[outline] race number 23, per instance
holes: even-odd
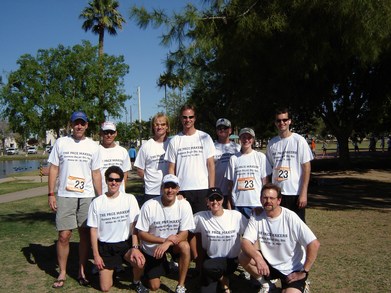
[[[280,182],[280,181],[284,181],[289,179],[290,175],[290,168],[286,167],[279,167],[274,170],[275,179]]]
[[[253,190],[255,187],[255,181],[254,177],[247,177],[243,178],[239,178],[238,181],[238,190]]]
[[[82,193],[84,192],[85,183],[85,179],[83,178],[71,176],[68,176],[67,184],[66,189],[68,191],[70,191]]]

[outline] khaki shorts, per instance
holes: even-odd
[[[87,220],[89,207],[94,197],[86,198],[76,198],[56,196],[57,203],[56,222],[56,227],[57,231],[72,230],[79,227],[87,228]]]

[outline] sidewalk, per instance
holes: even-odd
[[[25,190],[24,190],[6,194],[0,195],[0,203],[5,203],[33,197],[37,196],[46,195],[48,191],[47,185],[44,186]],[[9,182],[17,180],[23,180],[35,182],[41,182],[41,177],[37,175],[38,176],[30,176],[14,177],[0,178],[0,183]],[[135,171],[130,171],[128,174],[128,180],[140,180]],[[42,176],[42,182],[48,182],[48,176]]]

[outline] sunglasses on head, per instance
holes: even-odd
[[[108,177],[107,181],[108,179],[108,182],[113,182],[114,181],[118,183],[123,181],[122,180],[121,178],[114,178]]]
[[[103,131],[104,135],[108,135],[108,134],[112,135],[115,134],[115,131],[111,130],[105,130]]]
[[[288,121],[289,120],[291,119],[288,118],[284,118],[286,119],[276,119],[275,122],[278,123],[284,122],[284,123]]]
[[[208,200],[212,202],[216,200],[217,201],[221,201],[223,198],[221,196],[217,195],[211,195],[209,198],[208,196]]]
[[[169,183],[164,183],[163,187],[166,188],[170,188],[174,189],[178,186],[176,184],[172,182],[167,182]]]

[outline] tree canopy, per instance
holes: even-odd
[[[169,16],[160,10],[147,11],[142,8],[133,7],[131,17],[136,19],[140,27],[150,25],[166,25],[168,31],[162,38],[164,45],[175,41],[179,47],[169,55],[170,64],[168,75],[183,76],[182,80],[190,83],[190,100],[197,105],[200,121],[211,126],[218,117],[225,116],[241,127],[252,126],[261,136],[268,137],[273,134],[274,109],[278,106],[289,106],[295,114],[294,121],[312,121],[320,116],[331,133],[338,138],[342,166],[349,164],[348,140],[353,130],[364,127],[369,131],[377,130],[380,120],[373,117],[389,117],[390,101],[390,72],[391,2],[386,0],[373,1],[337,0],[325,0],[321,1],[305,0],[270,1],[242,0],[222,1],[207,1],[209,6],[200,10],[189,4],[182,13]]]
[[[46,130],[53,129],[59,134],[61,128],[67,128],[72,111],[81,110],[85,111],[90,120],[90,130],[103,121],[102,113],[106,112],[111,117],[120,117],[125,101],[130,98],[124,92],[124,76],[129,72],[129,67],[124,62],[123,56],[118,57],[105,55],[99,61],[97,55],[97,47],[93,46],[86,40],[83,44],[70,47],[60,45],[56,48],[39,50],[34,58],[31,54],[22,55],[17,62],[19,68],[9,74],[7,83],[0,90],[0,101],[3,107],[1,115],[9,120],[10,129],[21,134],[24,138],[28,138],[31,134],[36,134],[43,139]],[[103,105],[98,102],[98,95],[101,91],[105,97]],[[104,70],[101,71],[100,62],[104,63]]]
[[[104,35],[106,30],[110,35],[117,35],[117,29],[122,29],[122,24],[126,22],[125,20],[118,10],[119,6],[119,2],[115,0],[93,0],[88,3],[88,5],[81,13],[79,17],[84,20],[82,27],[85,31],[91,30],[95,34],[99,35],[99,56],[103,56],[104,50]]]

